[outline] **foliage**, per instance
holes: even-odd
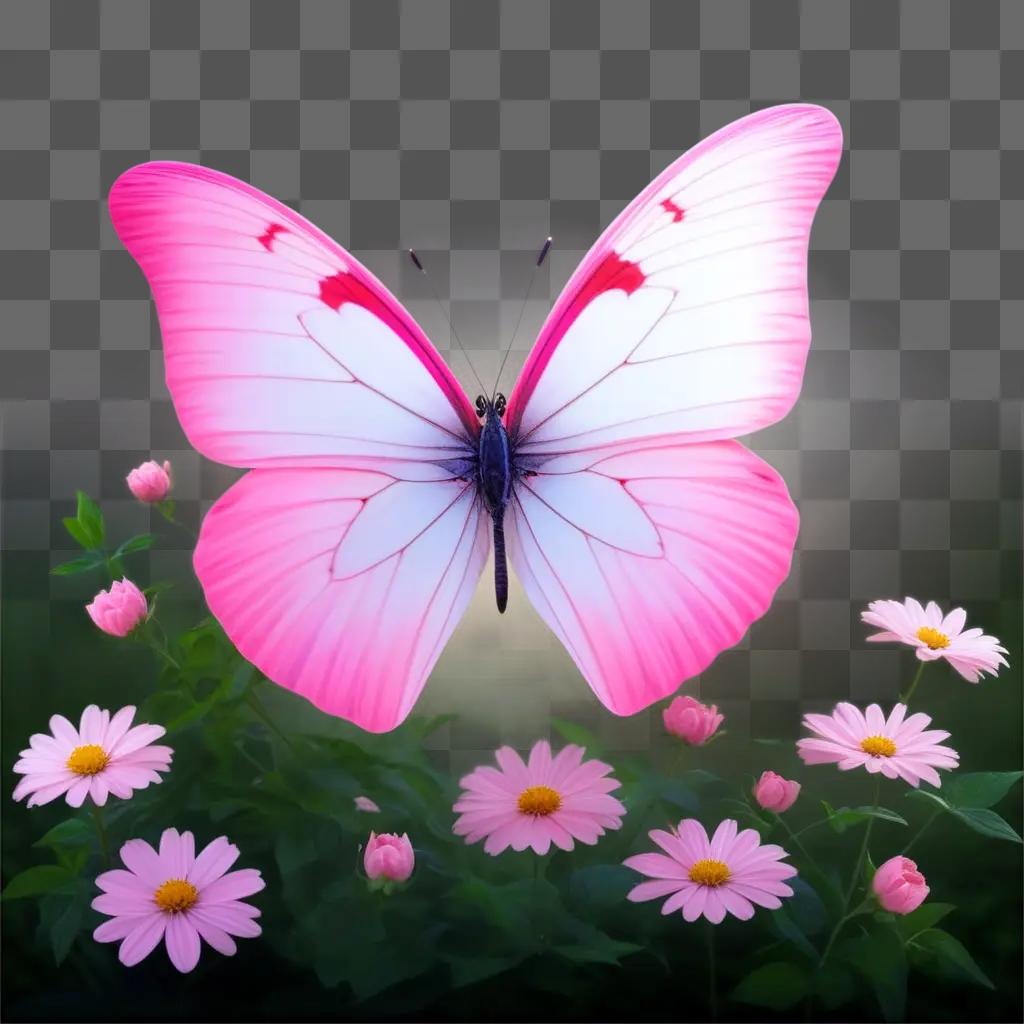
[[[457,781],[431,758],[425,741],[449,720],[414,717],[390,734],[375,736],[323,715],[270,683],[238,653],[212,617],[168,638],[153,614],[131,639],[153,650],[152,685],[136,718],[165,725],[176,759],[164,782],[104,808],[102,836],[86,808],[66,814],[35,841],[36,861],[8,878],[2,894],[6,913],[35,902],[39,944],[54,965],[117,990],[125,973],[111,947],[98,947],[89,936],[102,918],[90,908],[96,875],[108,865],[106,835],[114,852],[131,836],[155,841],[164,827],[192,828],[200,844],[225,833],[243,850],[239,865],[261,868],[268,887],[252,901],[263,909],[263,939],[243,944],[234,962],[259,972],[269,961],[300,990],[319,989],[329,1013],[358,1018],[438,1012],[439,1006],[470,1017],[511,985],[521,1006],[601,988],[611,972],[664,982],[681,964],[705,958],[705,923],[695,926],[624,899],[639,878],[620,863],[644,845],[644,833],[692,816],[711,826],[730,816],[786,848],[801,873],[780,909],[717,929],[733,956],[719,959],[718,990],[727,994],[723,1015],[763,1010],[903,1019],[913,977],[993,988],[988,975],[946,925],[958,893],[943,892],[904,918],[881,911],[870,895],[873,865],[905,849],[940,816],[954,819],[983,837],[1021,843],[1018,834],[993,808],[1010,794],[1022,772],[955,773],[939,792],[886,782],[885,800],[908,799],[905,812],[865,803],[837,807],[809,795],[810,786],[832,769],[803,772],[804,795],[782,819],[761,809],[749,799],[750,781],[707,770],[702,749],[691,750],[685,771],[672,756],[615,757],[581,724],[553,719],[554,733],[613,763],[628,813],[623,829],[569,853],[487,855],[451,833]],[[103,570],[112,578],[124,572],[127,560],[158,542],[144,533],[111,547],[100,508],[80,492],[76,515],[63,523],[85,554],[52,570],[60,576]],[[372,891],[361,871],[361,847],[371,829],[410,834],[418,861],[411,881],[392,890]],[[766,739],[749,746],[757,760],[787,756],[779,741]],[[235,969],[206,948],[199,973]],[[739,740],[722,738],[720,764],[738,759]],[[366,794],[381,807],[379,815],[357,810],[354,797]],[[138,973],[163,969],[148,961]],[[857,798],[870,799],[866,779]],[[146,591],[153,605],[161,585]]]

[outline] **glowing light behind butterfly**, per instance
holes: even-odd
[[[575,272],[547,320],[505,410],[487,406],[483,433],[473,407],[433,346],[393,296],[345,250],[294,212],[234,178],[191,165],[155,162],[131,169],[115,183],[109,199],[114,226],[150,281],[162,327],[169,389],[189,440],[209,458],[251,470],[204,519],[194,563],[211,609],[244,655],[282,685],[373,732],[391,729],[407,716],[472,595],[494,536],[502,555],[505,525],[510,561],[537,610],[564,644],[601,701],[617,714],[630,714],[667,695],[737,640],[765,610],[789,566],[797,529],[797,513],[778,474],[733,439],[785,416],[797,397],[810,341],[805,262],[811,221],[838,163],[842,135],[831,113],[800,104],[761,111],[724,128],[670,165],[608,228]]]

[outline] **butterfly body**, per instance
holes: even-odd
[[[510,440],[502,419],[505,406],[505,397],[499,394],[493,402],[479,397],[476,404],[478,412],[483,411],[484,423],[480,433],[478,450],[477,479],[478,492],[492,518],[495,550],[495,587],[497,606],[500,612],[504,612],[507,605],[508,580],[504,541],[504,518],[506,506],[511,498],[515,468]]]
[[[839,123],[822,107],[795,103],[761,110],[719,130],[666,167],[611,223],[573,273],[552,308],[510,394],[471,401],[439,353],[402,305],[357,259],[295,211],[243,182],[203,166],[159,161],[130,168],[112,186],[108,205],[115,228],[151,284],[163,338],[167,386],[186,434],[198,451],[215,461],[250,470],[205,514],[193,562],[209,607],[242,654],[270,678],[327,711],[377,733],[404,721],[469,603],[493,545],[497,605],[505,610],[510,564],[526,596],[609,711],[628,716],[669,695],[744,637],[788,574],[798,527],[798,514],[780,474],[737,440],[787,415],[798,396],[810,340],[807,258],[811,224],[843,152]]]

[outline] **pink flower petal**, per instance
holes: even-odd
[[[691,922],[695,921],[704,913],[709,891],[708,887],[701,885],[695,886],[695,888],[690,898],[683,907],[683,914],[684,920]]]
[[[190,910],[187,915],[191,924],[195,927],[201,938],[215,950],[223,955],[231,956],[237,952],[237,946],[233,938],[221,928],[202,916],[198,916]]]
[[[130,839],[122,846],[120,852],[121,859],[127,869],[133,873],[154,890],[167,879],[159,855],[148,843],[140,839]]]
[[[724,903],[720,897],[721,890],[716,888],[708,888],[707,891],[704,912],[705,918],[713,924],[720,924],[726,915],[726,908]]]
[[[125,938],[140,925],[140,920],[138,916],[114,917],[105,921],[94,930],[93,935],[95,941],[103,943],[118,941]],[[151,909],[150,916],[160,916],[160,912],[154,913]]]
[[[158,912],[148,917],[140,919],[137,925],[122,942],[119,951],[119,960],[126,966],[134,966],[150,954],[164,936],[168,915],[162,912]]]
[[[195,862],[194,836],[189,830],[179,834],[176,829],[170,828],[164,830],[161,836],[159,853],[167,878],[186,879]]]
[[[90,787],[90,777],[86,776],[81,776],[75,780],[67,790],[67,794],[66,801],[69,806],[76,808],[81,807],[89,793]]]
[[[551,777],[552,757],[550,745],[546,740],[539,740],[533,747],[530,753],[527,767],[531,780],[531,784],[540,785],[550,784]]]
[[[741,920],[749,920],[754,914],[754,908],[751,902],[737,892],[727,884],[721,887],[718,892],[719,897],[726,911]]]
[[[227,842],[227,836],[219,836],[202,851],[184,878],[201,891],[216,879],[220,878],[234,862],[239,859],[239,848]]]
[[[151,743],[164,735],[166,731],[162,726],[149,724],[140,724],[128,730],[122,737],[108,752],[112,759],[125,755]]]
[[[202,904],[209,905],[239,899],[253,894],[265,888],[265,883],[257,869],[246,868],[226,874],[207,884],[201,891]]]
[[[252,913],[256,909],[244,904],[234,903],[225,903],[204,907],[200,902],[188,911],[188,916],[204,923],[212,924],[233,937],[253,938],[261,935],[261,928],[252,918]]]
[[[188,973],[198,965],[201,949],[199,934],[195,927],[189,920],[187,914],[178,913],[169,915],[164,938],[169,958],[179,972]]]
[[[49,721],[50,729],[54,736],[66,749],[68,754],[75,747],[81,745],[78,732],[66,718],[60,715],[53,715]]]
[[[632,902],[642,902],[652,900],[679,891],[680,882],[669,879],[658,879],[652,881],[642,882],[636,885],[627,895],[627,899]]]

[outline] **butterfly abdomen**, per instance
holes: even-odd
[[[497,608],[502,613],[506,610],[508,594],[508,575],[503,523],[503,517],[497,516],[493,520],[493,531],[495,566],[495,589]]]

